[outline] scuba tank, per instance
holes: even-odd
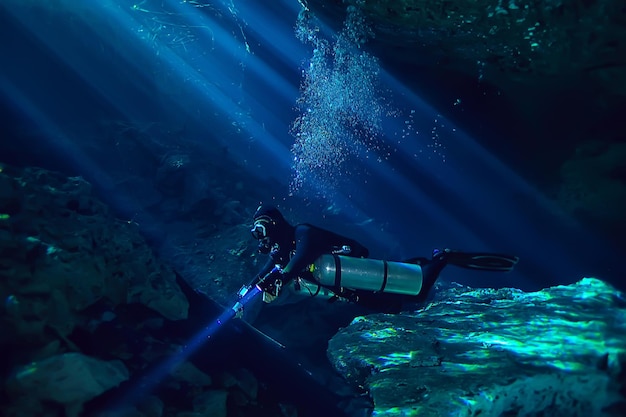
[[[327,254],[320,257],[314,262],[311,271],[316,282],[323,286],[333,288],[340,288],[344,287],[349,289],[409,295],[418,295],[422,288],[423,276],[421,266],[415,264],[351,257]]]

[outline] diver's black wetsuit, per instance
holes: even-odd
[[[276,249],[271,252],[267,262],[253,282],[257,281],[266,275],[277,265],[281,267],[283,273],[281,278],[283,285],[298,277],[317,284],[307,267],[324,254],[340,253],[345,256],[365,258],[369,257],[369,251],[366,247],[355,240],[309,224],[299,224],[277,239]],[[361,290],[329,287],[328,289],[339,296],[344,297],[365,307],[388,311],[397,311],[405,301],[422,301],[434,284],[439,273],[445,265],[445,260],[428,260],[424,258],[414,258],[410,262],[422,265],[423,279],[422,289],[418,296],[409,296],[398,294],[383,293]]]
[[[270,258],[259,275],[264,276],[277,264],[283,268],[283,280],[285,284],[300,275],[302,271],[322,255],[340,252],[345,245],[349,249],[344,255],[354,257],[361,257],[365,258],[369,256],[369,252],[367,248],[354,240],[309,224],[299,224],[293,228],[293,238],[289,241],[279,242],[278,249],[270,254]]]
[[[323,255],[330,254],[361,258],[366,258],[370,255],[367,248],[354,240],[327,230],[306,223],[292,226],[275,207],[260,205],[253,217],[254,223],[251,232],[254,238],[259,241],[259,253],[269,254],[269,259],[260,272],[246,288],[256,287],[267,295],[269,300],[278,295],[281,286],[298,277],[319,285],[319,281],[313,277],[308,267]],[[359,287],[361,277],[367,282],[367,272],[350,271],[352,288],[337,287],[342,284],[338,270],[333,286],[326,281],[324,286],[338,296],[371,308],[389,311],[396,310],[406,302],[424,301],[437,279],[442,269],[448,264],[470,269],[506,272],[511,271],[519,259],[515,256],[495,253],[467,252],[448,249],[434,250],[432,259],[422,258],[412,258],[401,263],[416,264],[421,267],[421,275],[416,273],[415,279],[422,279],[418,295],[409,295],[359,289],[372,287],[367,285]],[[380,288],[384,290],[387,283],[387,265],[385,267]],[[336,257],[336,267],[339,261]]]

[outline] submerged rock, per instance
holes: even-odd
[[[121,304],[136,303],[142,304],[171,320],[187,318],[188,303],[175,281],[174,271],[157,259],[133,223],[117,219],[92,191],[90,183],[79,177],[69,177],[39,168],[18,169],[0,164],[0,270],[5,278],[0,281],[0,295],[5,302],[4,309],[0,311],[2,322],[0,326],[0,345],[23,346],[30,348],[42,347],[58,337],[65,342],[77,324],[86,324],[85,310],[104,299],[113,308]]]
[[[193,401],[193,406],[194,412],[202,416],[223,417],[227,417],[227,406],[228,392],[225,390],[210,390],[203,392],[196,396]]]
[[[626,400],[624,396],[626,377],[626,297],[604,282],[590,277],[571,285],[554,287],[531,293],[510,289],[493,290],[459,287],[443,292],[435,301],[418,311],[396,315],[379,314],[357,318],[329,342],[328,355],[335,368],[354,384],[369,390],[375,404],[374,415],[397,416],[423,415],[430,416],[499,416],[508,415],[597,416],[624,415]]]
[[[30,402],[51,401],[65,406],[67,417],[78,416],[84,403],[128,379],[129,373],[121,361],[104,361],[89,357],[79,353],[68,353],[51,357],[40,362],[35,362],[20,368],[12,379],[7,382],[8,389],[14,397],[28,397]]]
[[[126,365],[142,351],[156,350],[146,332],[159,328],[165,320],[179,320],[187,318],[189,303],[176,282],[176,276],[172,268],[156,258],[134,223],[117,219],[103,202],[98,199],[87,181],[38,168],[20,169],[0,164],[0,297],[5,301],[0,311],[0,347],[3,353],[0,364],[3,376],[15,375],[0,387],[0,396],[11,400],[0,405],[0,415],[52,415],[64,404],[67,416],[77,415],[85,402],[103,393],[128,378]],[[122,359],[128,363],[102,361],[96,357],[104,359]]]

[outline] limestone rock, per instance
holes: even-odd
[[[587,278],[571,285],[554,287],[531,293],[510,289],[494,290],[457,287],[442,293],[439,298],[421,310],[397,315],[380,314],[357,318],[330,341],[328,355],[337,370],[353,383],[367,388],[375,403],[375,414],[389,416],[411,415],[456,416],[548,415],[553,416],[608,416],[618,408],[623,413],[626,401],[623,395],[626,358],[626,297],[599,279]]]
[[[148,397],[137,406],[138,410],[146,417],[161,417],[163,414],[164,405],[163,400],[153,395]]]
[[[77,353],[67,353],[48,358],[40,362],[36,362],[23,367],[17,371],[15,377],[8,381],[8,390],[12,392],[15,397],[27,396],[33,401],[52,401],[66,406],[68,416],[78,415],[83,403],[118,385],[129,377],[126,367],[120,361],[103,361]]]
[[[94,196],[89,183],[80,177],[71,177],[37,168],[18,169],[2,164],[0,171],[0,270],[4,278],[0,281],[0,296],[7,301],[1,313],[0,343],[33,348],[42,347],[58,338],[65,341],[76,325],[84,320],[80,313],[98,301],[105,299],[113,306],[134,302],[143,304],[169,319],[175,320],[187,318],[188,303],[175,281],[175,274],[171,269],[157,260],[134,223],[117,219],[109,211],[108,207]]]
[[[176,367],[172,372],[171,376],[177,381],[185,382],[193,386],[203,387],[211,385],[212,381],[211,377],[199,369],[189,361],[185,361]]]
[[[626,208],[626,143],[612,143],[601,141],[590,141],[580,145],[577,149],[575,156],[564,163],[561,168],[562,183],[558,195],[559,204],[572,214],[579,214],[592,221],[595,228],[612,232],[621,236],[626,232],[626,225],[623,219]]]
[[[240,406],[248,404],[257,400],[259,388],[259,383],[256,377],[248,370],[244,368],[234,369],[232,372],[225,372],[220,375],[219,384],[223,387],[228,389],[230,393],[230,401]]]
[[[197,395],[194,399],[193,404],[194,412],[203,416],[220,417],[226,417],[227,413],[226,403],[228,396],[228,392],[224,390],[209,390]]]
[[[238,382],[237,385],[240,390],[245,394],[248,399],[256,400],[258,393],[258,381],[254,375],[248,370],[244,368],[240,368],[234,372]]]
[[[540,0],[531,4],[517,1],[485,0],[462,2],[442,0],[348,0],[344,2],[331,2],[323,0],[310,0],[306,2],[312,10],[332,21],[337,20],[346,3],[359,7],[373,24],[378,55],[393,59],[391,52],[405,62],[423,63],[430,60],[442,68],[448,67],[463,71],[471,71],[473,76],[484,76],[490,82],[503,84],[517,81],[527,84],[549,77],[550,83],[570,82],[581,77],[604,91],[623,96],[626,67],[623,40],[626,28],[623,17],[623,3],[619,0],[592,0],[584,2]]]

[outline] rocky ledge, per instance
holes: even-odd
[[[156,259],[134,223],[117,220],[105,204],[95,197],[88,182],[79,177],[68,177],[42,169],[30,168],[19,170],[5,166],[0,169],[0,273],[4,278],[0,284],[0,293],[6,301],[5,310],[14,340],[23,339],[27,335],[40,343],[45,342],[50,332],[63,338],[69,335],[80,320],[80,312],[104,299],[113,306],[123,303],[139,303],[172,320],[187,318],[188,302],[177,285],[174,271]]]
[[[0,295],[3,301],[0,314],[0,417],[228,417],[254,415],[270,417],[336,415],[343,400],[354,395],[348,388],[340,395],[323,384],[281,345],[241,320],[218,321],[225,309],[212,297],[221,293],[222,282],[210,287],[210,296],[190,286],[187,275],[181,275],[156,254],[144,239],[137,223],[116,218],[114,211],[104,204],[84,179],[31,167],[19,168],[0,163]],[[216,251],[227,252],[240,238],[235,234],[207,236]],[[196,258],[184,271],[192,274],[201,268],[202,260],[190,245],[187,258]],[[236,258],[251,250],[243,246],[229,254]],[[232,272],[234,279],[225,285],[239,285],[242,279]]]
[[[395,416],[555,416],[624,416],[626,411],[626,297],[604,282],[593,278],[585,278],[572,285],[553,287],[529,294],[515,289],[475,289],[458,286],[439,292],[437,299],[425,307],[414,312],[396,315],[381,314],[357,318],[330,341],[328,355],[337,370],[353,383],[368,390],[375,404],[374,415]]]
[[[106,361],[85,355],[77,337],[77,331],[92,335],[104,324],[116,325],[120,306],[139,305],[159,320],[181,320],[187,318],[189,303],[177,284],[174,271],[155,257],[134,223],[118,220],[94,194],[89,183],[80,177],[69,177],[39,168],[20,169],[0,164],[0,295],[4,301],[0,314],[0,343],[3,353],[0,370],[11,376],[6,382],[4,395],[10,394],[11,400],[2,415],[46,415],[46,402],[54,401],[65,406],[67,415],[77,415],[85,402],[129,378],[128,366],[120,360],[132,356],[124,352],[108,351]],[[110,339],[97,342],[104,350]]]

